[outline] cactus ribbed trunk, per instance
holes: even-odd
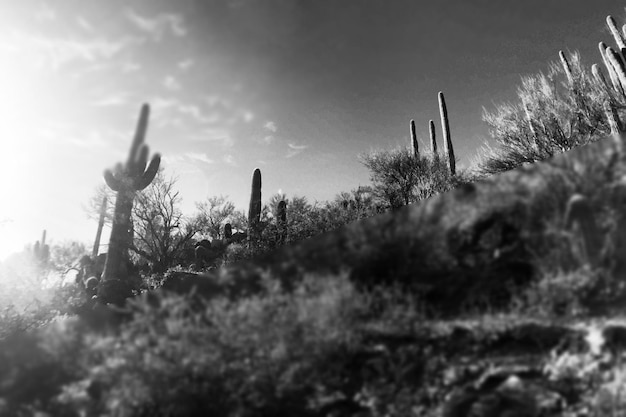
[[[260,221],[261,205],[261,172],[259,168],[256,168],[253,174],[251,189],[251,193],[248,217],[249,230],[248,237],[249,241],[252,242],[258,238],[258,229]]]
[[[623,90],[620,84],[614,69],[608,58],[607,50],[607,46],[604,42],[600,42],[598,46],[604,64],[607,69],[611,82],[615,91],[623,95]]]
[[[112,190],[117,192],[114,217],[106,260],[101,283],[98,289],[98,298],[105,302],[120,304],[132,293],[127,269],[130,262],[128,251],[132,242],[131,227],[131,218],[133,202],[137,191],[143,190],[151,183],[157,174],[160,163],[160,154],[155,154],[148,165],[149,148],[144,142],[147,128],[150,109],[146,103],[141,109],[139,121],[126,164],[119,163],[114,170],[105,170],[104,175],[105,182]]]
[[[278,238],[279,244],[283,244],[285,240],[286,234],[287,221],[286,212],[286,203],[283,199],[278,203],[277,212]]]
[[[606,21],[607,25],[613,36],[617,44],[620,49],[626,48],[626,44],[623,36],[619,29],[618,29],[615,21],[613,17],[611,16],[607,16]]]
[[[127,268],[129,257],[129,246],[132,241],[131,230],[131,219],[133,203],[135,192],[131,190],[118,191],[115,207],[115,214],[113,222],[107,255],[103,273],[103,277],[122,279],[126,277],[128,273]]]
[[[417,140],[416,131],[415,121],[411,119],[410,123],[411,145],[414,158],[417,159],[419,158],[419,149]]]
[[[449,166],[451,175],[453,176],[456,174],[455,163],[455,158],[452,141],[451,140],[450,130],[447,109],[443,93],[439,91],[439,95],[438,93],[440,112],[445,151],[448,157],[449,161]]]
[[[108,201],[106,195],[103,199],[101,206],[99,219],[97,231],[92,252],[92,256],[93,258],[97,257],[99,250],[100,242],[106,214],[107,204]]]
[[[571,67],[563,51],[559,51],[559,56],[565,73],[567,78],[570,85],[573,85],[574,81],[573,73],[572,72]]]
[[[433,120],[429,120],[429,128],[431,143],[431,151],[433,155],[437,155],[437,150],[436,135],[435,124]]]

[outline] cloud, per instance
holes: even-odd
[[[37,67],[50,68],[55,71],[61,69],[63,66],[80,62],[93,64],[93,63],[109,61],[138,41],[136,38],[127,37],[119,39],[110,39],[102,37],[89,39],[65,38],[57,38],[17,32],[11,32],[0,41],[0,50],[11,53],[15,53],[29,60]]]
[[[230,165],[235,166],[237,165],[233,156],[234,155],[228,154],[223,157],[223,161],[227,164]]]
[[[144,17],[139,15],[132,9],[128,9],[125,14],[127,19],[136,27],[140,30],[147,33],[155,41],[159,42],[167,31],[177,37],[182,37],[187,34],[187,30],[184,24],[184,21],[181,15],[170,13],[162,13],[152,18]]]
[[[269,145],[270,144],[274,142],[275,138],[274,136],[270,135],[268,135],[261,139],[261,143],[262,142]]]
[[[208,157],[205,153],[197,153],[189,152],[184,154],[184,156],[192,160],[210,164],[214,163],[214,161]]]
[[[165,88],[171,91],[177,91],[181,90],[182,87],[178,80],[172,76],[168,76],[164,79],[163,84]]]
[[[141,65],[138,63],[130,61],[126,61],[128,62],[124,62],[121,66],[121,69],[123,73],[128,73],[135,72],[141,69]]]
[[[124,105],[129,103],[129,94],[124,92],[113,94],[105,96],[91,103],[95,106],[105,107],[120,106]]]
[[[290,158],[294,156],[299,154],[309,147],[308,145],[297,145],[290,143],[288,145],[289,149],[290,148],[286,155],[286,158]]]
[[[234,140],[230,134],[229,130],[222,128],[210,128],[206,129],[203,129],[201,136],[195,136],[194,139],[198,141],[212,141],[221,142],[222,146],[227,147],[232,147],[234,144]]]
[[[84,30],[89,32],[93,32],[94,28],[92,24],[86,19],[82,16],[77,16],[76,18],[76,22],[80,28],[81,27]]]
[[[43,3],[38,9],[35,13],[35,19],[40,22],[47,21],[53,21],[57,19],[57,15],[55,11],[47,4]]]
[[[252,122],[255,118],[255,114],[250,111],[246,110],[244,110],[243,113],[243,118],[246,123],[248,123]]]
[[[191,59],[187,59],[182,61],[181,60],[178,64],[178,66],[181,70],[185,71],[195,64],[195,61]]]
[[[274,133],[276,133],[278,129],[277,128],[276,123],[272,121],[267,121],[264,126],[264,128]]]
[[[180,115],[188,117],[203,125],[214,125],[222,121],[222,118],[218,112],[206,113],[200,106],[193,104],[189,104],[175,98],[168,98],[157,96],[150,100],[156,108],[162,111],[173,111]]]

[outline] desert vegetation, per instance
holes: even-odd
[[[264,195],[261,169],[252,170],[248,212],[238,211],[226,196],[213,196],[197,203],[195,215],[181,213],[175,177],[168,177],[157,153],[150,159],[146,136],[150,107],[143,105],[127,161],[104,173],[107,187],[96,191],[87,211],[99,222],[93,248],[73,242],[50,245],[44,230],[40,240],[0,265],[0,414],[10,416],[183,416],[192,415],[247,416],[619,416],[625,413],[623,349],[626,344],[626,328],[620,320],[626,299],[624,248],[626,225],[623,206],[626,196],[626,156],[622,144],[626,83],[625,36],[610,17],[606,20],[619,49],[599,45],[608,76],[595,64],[589,72],[578,54],[561,54],[548,73],[525,77],[518,91],[519,103],[505,104],[483,114],[499,147],[482,149],[482,157],[473,169],[457,169],[448,110],[442,92],[439,96],[443,151],[438,148],[434,121],[428,124],[430,151],[419,150],[415,121],[410,121],[408,146],[359,155],[371,175],[371,184],[338,194],[332,202],[310,202],[304,196]],[[106,255],[99,254],[101,231],[106,226],[112,229]]]

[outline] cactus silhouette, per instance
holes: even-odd
[[[618,47],[621,49],[626,48],[626,44],[624,40],[623,36],[619,29],[618,29],[615,21],[613,17],[609,15],[606,19],[606,23],[614,38]]]
[[[431,151],[433,155],[437,155],[437,149],[436,136],[435,125],[433,120],[429,120],[429,130],[431,142]]]
[[[43,230],[42,237],[41,241],[37,241],[34,246],[33,250],[33,254],[37,262],[42,266],[48,262],[50,253],[49,250],[49,245],[45,244],[46,236],[46,230]]]
[[[456,172],[455,167],[455,157],[450,132],[449,122],[446,104],[443,93],[439,92],[438,94],[440,111],[441,120],[444,142],[444,148],[449,160],[449,166],[451,175],[454,176]]]
[[[278,236],[278,241],[281,245],[285,240],[287,221],[286,212],[286,203],[283,199],[278,203],[277,212]]]
[[[107,196],[105,195],[101,204],[99,221],[96,235],[92,252],[92,257],[94,258],[98,255],[101,237],[103,227],[106,214],[107,205],[108,201]]]
[[[257,238],[259,223],[260,223],[261,205],[261,172],[258,167],[253,173],[250,202],[248,216],[249,231],[248,236],[249,240],[251,241]]]
[[[128,276],[129,255],[128,250],[132,242],[131,218],[132,208],[136,192],[144,189],[152,182],[158,171],[160,163],[160,154],[155,154],[148,165],[149,148],[144,142],[147,128],[150,108],[146,103],[141,108],[139,121],[126,163],[118,163],[114,170],[105,170],[104,175],[105,182],[112,190],[117,191],[113,223],[109,243],[108,251],[101,284],[97,295],[106,301],[115,299],[115,303],[123,297],[119,292],[126,292],[124,283]]]
[[[415,121],[411,119],[410,124],[411,143],[413,154],[416,159],[419,158],[419,149],[417,140],[416,131]]]

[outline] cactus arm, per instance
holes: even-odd
[[[135,135],[132,143],[127,162],[127,167],[130,167],[134,165],[137,154],[138,151],[145,138],[150,110],[148,104],[143,104],[141,109],[140,116]]]
[[[608,17],[607,15],[606,21],[607,25],[613,36],[617,44],[620,49],[625,48],[626,48],[626,43],[624,42],[624,38],[619,30],[613,17],[609,15]]]
[[[606,50],[609,61],[613,68],[621,85],[623,90],[626,86],[626,69],[623,61],[620,56],[613,48],[610,47]]]
[[[160,154],[155,154],[150,163],[147,169],[142,176],[136,179],[134,188],[139,191],[145,189],[154,179],[158,171],[160,164],[161,159]]]
[[[147,165],[148,157],[149,153],[149,149],[148,145],[144,144],[140,147],[139,155],[135,163],[135,171],[138,175],[142,175],[146,169]]]
[[[119,192],[122,186],[122,182],[116,178],[111,170],[107,169],[104,172],[104,178],[106,183],[113,191],[118,192]]]
[[[572,85],[574,81],[574,79],[570,64],[567,59],[567,58],[562,50],[560,50],[559,53],[559,57],[560,57],[563,68],[569,83]]]

